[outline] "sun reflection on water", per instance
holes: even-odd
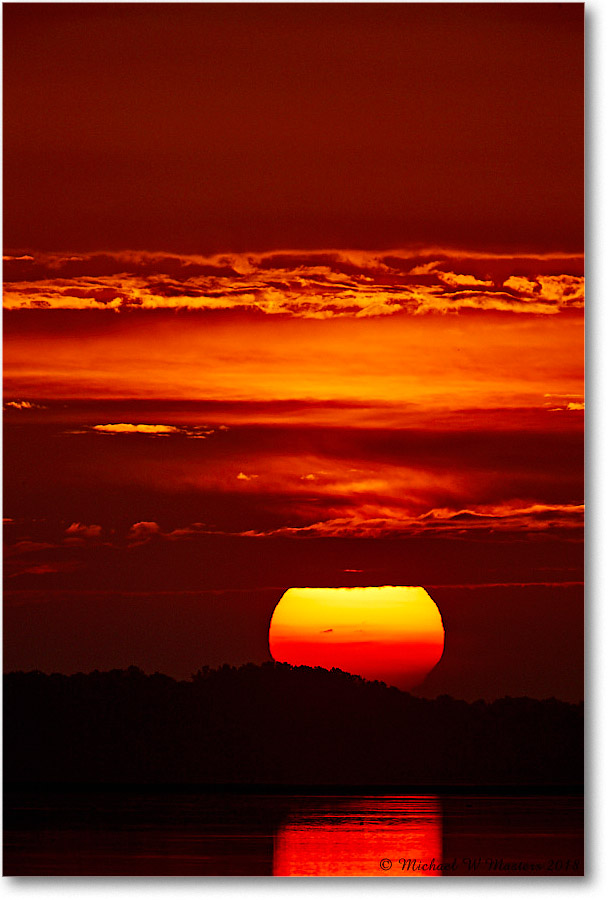
[[[442,872],[432,868],[423,871],[415,863],[442,863],[442,816],[439,798],[435,796],[386,797],[359,798],[354,802],[346,798],[300,798],[300,803],[279,830],[275,838],[273,875],[278,876],[439,876]]]

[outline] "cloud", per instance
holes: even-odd
[[[504,281],[504,287],[514,291],[516,293],[531,296],[539,286],[537,282],[526,277],[516,276],[511,276]]]
[[[584,504],[555,504],[535,503],[523,504],[513,501],[501,504],[489,504],[460,508],[434,508],[415,516],[399,507],[369,503],[351,507],[344,506],[338,515],[307,524],[282,526],[265,530],[230,531],[198,522],[166,531],[155,521],[144,521],[133,524],[126,533],[126,547],[135,548],[154,540],[171,541],[191,540],[203,536],[230,536],[253,539],[283,537],[299,539],[312,538],[386,538],[432,536],[455,539],[492,536],[520,540],[526,536],[560,532],[562,539],[580,540],[584,519]],[[12,556],[43,549],[54,545],[32,545],[25,548],[22,543],[13,547]],[[86,537],[97,537],[99,533],[90,531],[100,526],[87,526]],[[68,530],[76,534],[86,527],[75,523]],[[363,569],[347,568],[346,573],[361,573]],[[124,545],[124,538],[115,538],[115,546]]]
[[[274,553],[275,564],[281,567],[290,554],[313,553],[310,565],[318,549],[300,547],[301,540],[328,541],[326,552],[320,552],[319,561],[334,572],[352,576],[364,573],[372,579],[387,550],[393,558],[396,545],[383,544],[381,539],[402,540],[403,551],[414,560],[419,551],[424,558],[426,541],[443,541],[444,552],[451,555],[455,568],[450,583],[462,577],[456,558],[460,552],[454,542],[465,541],[474,554],[470,561],[474,571],[486,567],[485,581],[499,583],[500,577],[484,557],[484,543],[518,546],[514,558],[529,559],[532,574],[524,577],[545,582],[556,576],[555,564],[542,567],[543,552],[534,563],[543,541],[561,547],[556,556],[564,580],[572,581],[578,577],[576,566],[568,567],[568,554],[580,552],[584,514],[583,504],[512,501],[461,505],[433,505],[415,513],[399,505],[399,499],[384,503],[365,498],[361,503],[344,498],[329,504],[308,503],[305,516],[293,504],[278,510],[243,507],[237,519],[219,521],[213,503],[204,502],[210,518],[208,522],[180,520],[177,508],[170,513],[169,525],[152,520],[137,520],[130,527],[108,528],[105,541],[101,526],[74,521],[66,528],[65,523],[22,520],[23,537],[6,547],[6,573],[9,578],[30,574],[42,576],[85,569],[109,577],[111,572],[129,580],[133,572],[147,573],[156,578],[156,560],[172,560],[166,573],[168,583],[185,572],[193,561],[215,559],[219,547],[226,547],[220,567],[230,566],[229,558],[256,560],[258,552]],[[342,539],[371,541],[379,555],[370,569],[370,559],[342,553]],[[437,557],[426,574],[426,581],[438,580],[442,564]],[[256,547],[259,541],[282,539],[280,552]],[[522,575],[517,567],[506,580],[516,581]],[[232,501],[219,498],[217,509]]]
[[[157,424],[145,424],[117,423],[116,424],[94,425],[91,430],[102,434],[139,434],[155,436],[183,435],[189,438],[204,439],[215,433],[215,429],[204,426],[197,426],[187,427]],[[87,433],[87,430],[74,430],[66,433],[78,434]],[[226,426],[220,426],[219,430],[228,430]]]
[[[552,504],[538,503],[522,504],[512,501],[499,504],[487,504],[463,508],[434,508],[418,515],[410,515],[402,508],[368,503],[353,507],[344,507],[341,515],[300,526],[283,526],[265,531],[250,530],[242,532],[231,532],[211,527],[199,522],[164,532],[156,522],[140,522],[130,528],[126,539],[131,545],[144,543],[153,538],[172,540],[190,539],[198,535],[212,535],[217,534],[256,538],[265,537],[349,537],[372,538],[440,534],[445,537],[460,537],[466,534],[486,532],[506,535],[538,533],[558,529],[573,533],[581,529],[584,521],[584,504]],[[360,569],[348,569],[349,572],[360,572]]]
[[[167,425],[141,424],[118,423],[116,424],[96,425],[92,427],[94,431],[105,433],[120,434],[131,434],[136,433],[141,434],[164,435],[178,433],[180,429],[175,426]]]
[[[136,547],[148,543],[152,540],[178,541],[191,538],[198,535],[215,533],[208,528],[204,523],[197,522],[167,531],[163,531],[160,525],[152,520],[147,522],[138,522],[131,526],[127,533],[126,539],[128,547]]]
[[[47,551],[60,551],[66,547],[83,547],[102,543],[102,526],[94,524],[87,525],[79,522],[72,522],[65,531],[52,533],[49,540],[33,540],[29,537],[18,540],[14,543],[5,545],[5,560],[14,559],[30,554],[46,556]],[[105,546],[110,546],[110,542],[105,542]],[[10,522],[14,520],[4,520]]]
[[[442,272],[438,271],[438,277],[445,283],[453,287],[474,287],[478,286],[485,287],[492,287],[493,283],[492,280],[484,280],[478,279],[471,275],[452,273],[454,272]]]
[[[102,532],[102,527],[96,524],[86,525],[79,522],[74,522],[65,530],[66,537],[63,543],[75,545],[82,544],[92,540],[97,541],[101,538]]]
[[[580,256],[539,255],[532,257],[432,249],[424,250],[398,250],[382,253],[346,250],[224,254],[208,257],[131,252],[70,256],[47,254],[24,258],[10,257],[5,264],[4,304],[7,309],[104,309],[118,312],[130,309],[257,310],[265,314],[309,318],[386,316],[402,312],[415,314],[448,313],[471,310],[553,315],[562,310],[581,307],[585,298]]]
[[[584,276],[563,274],[543,275],[539,274],[535,279],[513,275],[504,281],[504,287],[509,289],[519,296],[524,297],[534,297],[546,303],[554,302],[563,307],[577,308],[584,305]]]
[[[34,553],[56,548],[56,544],[46,541],[34,541],[28,538],[25,538],[5,547],[5,557],[13,557],[20,556],[25,554]]]
[[[9,409],[25,410],[36,409],[42,409],[47,408],[43,405],[24,400],[14,400],[12,401],[8,401],[4,403],[3,408],[4,410]]]
[[[548,411],[551,412],[570,412],[585,411],[585,403],[577,401],[570,401],[564,406],[551,407]]]
[[[12,578],[24,575],[43,575],[75,572],[83,567],[82,562],[67,560],[69,561],[61,561],[46,563],[41,563],[12,571],[7,577]]]
[[[558,275],[545,276],[539,275],[537,281],[540,287],[540,294],[543,299],[554,300],[561,304],[566,304],[579,307],[583,305],[584,299],[584,278],[581,276],[574,276],[563,274]]]
[[[132,545],[137,545],[147,542],[151,538],[160,534],[161,530],[157,522],[150,521],[144,521],[133,524],[130,528],[127,535],[127,541]]]
[[[292,537],[296,538],[317,537],[371,538],[440,534],[445,537],[460,537],[480,532],[508,535],[529,533],[560,529],[573,532],[582,529],[585,506],[577,504],[533,504],[522,506],[511,504],[459,509],[437,508],[417,516],[409,516],[403,509],[370,505],[364,505],[345,510],[343,515],[300,526],[287,526],[265,531],[250,530],[241,534],[250,537]]]

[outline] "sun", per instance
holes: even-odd
[[[380,680],[403,689],[408,689],[420,683],[439,661],[443,653],[445,633],[440,611],[426,590],[419,586],[381,586],[377,587],[333,588],[290,588],[282,596],[273,613],[269,630],[269,649],[274,660],[295,665],[319,666],[329,669],[335,667],[370,680]]]

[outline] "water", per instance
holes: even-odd
[[[237,875],[411,877],[583,875],[583,801],[579,796],[481,796],[398,795],[282,796],[185,793],[7,793],[5,797],[4,875]]]

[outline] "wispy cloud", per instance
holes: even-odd
[[[526,534],[553,532],[557,529],[574,538],[580,537],[584,521],[584,504],[548,504],[536,503],[522,505],[513,502],[500,505],[484,505],[460,509],[436,508],[416,516],[408,515],[402,508],[369,504],[343,509],[341,515],[307,524],[295,526],[283,526],[273,529],[230,532],[199,522],[166,531],[156,522],[138,522],[130,528],[126,538],[127,546],[137,546],[153,540],[190,540],[198,536],[223,534],[249,538],[289,537],[294,538],[375,538],[423,535],[460,538],[466,535],[483,534],[522,539]],[[355,573],[362,570],[350,569]]]
[[[367,504],[343,510],[341,515],[298,526],[283,526],[267,530],[227,531],[199,522],[165,531],[156,521],[146,521],[134,523],[123,538],[115,537],[116,545],[138,546],[153,540],[176,541],[187,540],[206,535],[225,535],[253,538],[287,537],[296,538],[373,538],[422,535],[460,538],[465,535],[481,534],[521,538],[527,534],[549,532],[559,529],[575,538],[579,536],[584,523],[584,504],[548,504],[536,503],[522,505],[512,502],[499,505],[484,505],[460,509],[436,508],[416,516],[408,515],[402,508]],[[350,573],[361,569],[348,569]],[[85,528],[78,525],[78,530]]]
[[[485,532],[522,535],[531,532],[542,532],[552,529],[581,530],[584,517],[584,506],[576,504],[532,504],[524,506],[505,504],[501,506],[484,506],[462,509],[432,509],[418,516],[409,516],[403,509],[370,505],[362,505],[345,511],[343,515],[300,526],[286,526],[266,531],[243,531],[243,536],[262,538],[280,536],[297,538],[320,537],[377,538],[441,533],[445,537],[458,537],[475,532]]]

